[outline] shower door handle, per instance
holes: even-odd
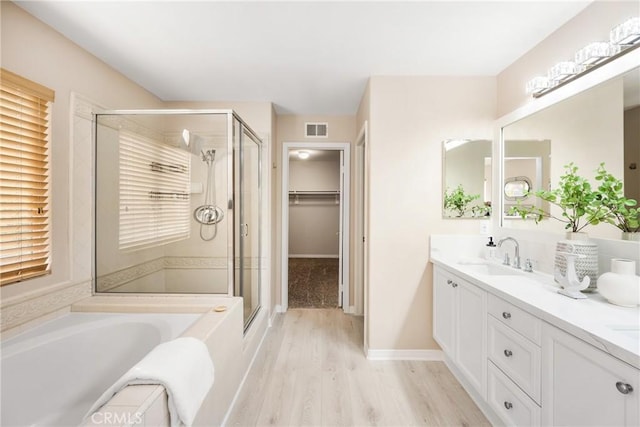
[[[241,233],[240,231],[241,237],[248,237],[249,233],[249,225],[247,224],[241,224]]]

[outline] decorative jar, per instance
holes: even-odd
[[[626,307],[634,307],[640,304],[640,276],[636,275],[636,262],[632,260],[615,258],[611,260],[611,271],[601,275],[598,280],[598,290],[600,294],[613,304]]]

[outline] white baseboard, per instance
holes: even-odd
[[[406,349],[402,350],[388,349],[368,349],[366,356],[368,360],[408,360],[431,361],[444,361],[444,356],[442,350],[428,350]]]
[[[339,259],[339,255],[315,254],[289,254],[289,258],[320,258],[335,259]]]

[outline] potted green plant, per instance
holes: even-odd
[[[557,241],[554,268],[554,273],[564,277],[567,273],[567,263],[566,254],[570,253],[581,257],[575,261],[574,268],[579,281],[588,275],[590,279],[590,285],[582,292],[591,292],[595,290],[598,276],[598,247],[596,243],[588,240],[588,236],[582,230],[589,225],[595,225],[605,220],[607,216],[607,211],[603,206],[596,203],[598,192],[593,189],[589,181],[578,174],[578,168],[573,162],[564,166],[565,173],[560,177],[557,188],[549,190],[539,190],[531,193],[536,196],[560,209],[560,215],[555,215],[537,207],[530,207],[516,206],[509,211],[517,214],[524,218],[533,217],[537,224],[544,217],[553,218],[564,223],[567,231],[566,240]]]
[[[578,168],[573,162],[564,166],[565,172],[560,178],[557,188],[549,190],[540,190],[528,193],[560,208],[560,217],[535,206],[523,206],[519,201],[518,205],[511,208],[509,213],[519,215],[524,219],[533,218],[537,224],[544,218],[553,218],[565,224],[564,228],[571,233],[581,232],[586,226],[601,223],[607,216],[607,211],[604,207],[594,203],[599,192],[593,190],[589,181],[578,174]]]
[[[602,162],[596,172],[595,180],[599,182],[595,203],[606,210],[606,215],[603,221],[613,225],[622,231],[622,238],[625,240],[640,240],[640,209],[637,208],[638,203],[635,199],[626,198],[624,195],[623,185],[622,181],[606,171],[604,164]]]
[[[444,200],[444,209],[450,211],[456,212],[456,217],[463,217],[469,207],[469,204],[473,201],[480,198],[479,194],[474,195],[470,194],[466,194],[462,186],[463,185],[458,185],[453,191],[449,192],[449,188],[445,189]]]

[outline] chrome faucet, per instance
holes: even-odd
[[[513,262],[510,264],[509,262],[509,258],[507,253],[505,253],[505,259],[504,264],[509,266],[509,263],[513,268],[520,269],[521,267],[520,262],[519,249],[519,245],[516,239],[511,237],[507,237],[502,239],[498,242],[497,247],[500,248],[502,244],[506,241],[512,241],[514,244],[515,250]]]

